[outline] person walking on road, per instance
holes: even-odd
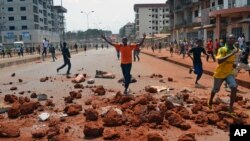
[[[191,74],[194,68],[194,72],[197,76],[195,82],[195,87],[200,88],[204,87],[197,82],[200,80],[200,79],[203,73],[203,67],[201,57],[201,53],[206,54],[204,55],[208,55],[205,50],[202,46],[202,40],[200,39],[199,38],[196,42],[196,47],[191,48],[188,52],[188,56],[192,59],[193,63],[193,68],[190,68],[189,73]],[[191,54],[192,52],[193,56],[192,58]]]
[[[23,58],[24,54],[23,56],[24,53],[24,50],[22,44],[20,47],[20,54]]]
[[[45,38],[44,37],[43,46],[43,52],[42,53],[43,61],[44,59],[47,55],[47,49],[49,45],[49,41]]]
[[[122,40],[122,44],[115,44],[111,42],[103,35],[101,37],[108,43],[113,46],[118,50],[120,51],[121,55],[121,67],[125,83],[124,88],[125,86],[124,94],[128,94],[129,93],[128,88],[131,81],[131,76],[130,72],[132,67],[132,52],[135,48],[139,48],[143,43],[145,39],[146,35],[145,33],[143,36],[143,38],[139,44],[131,44],[129,45],[127,44],[128,40],[125,36]]]
[[[221,86],[224,80],[227,83],[231,90],[230,101],[229,109],[229,113],[232,113],[233,111],[233,105],[235,101],[236,97],[237,89],[237,85],[234,74],[233,73],[233,69],[234,65],[235,55],[238,51],[238,50],[234,45],[236,39],[234,35],[232,34],[230,34],[227,38],[227,42],[224,47],[221,47],[218,51],[218,53],[216,57],[218,62],[218,64],[217,68],[216,68],[213,76],[214,78],[214,82],[210,97],[210,98],[208,102],[208,106],[210,109],[212,108],[213,100],[214,97],[217,92],[219,92]]]
[[[170,45],[170,54],[172,58],[173,56],[174,48],[174,44],[172,42]]]
[[[5,49],[6,48],[2,47],[1,52],[2,58],[5,58]]]
[[[70,74],[71,64],[70,60],[71,56],[69,50],[67,46],[67,43],[65,42],[64,41],[61,49],[64,61],[64,63],[61,67],[57,68],[57,72],[59,72],[59,70],[63,68],[67,65],[68,65],[68,69],[66,75],[69,75]]]
[[[74,47],[76,51],[77,54],[78,52],[78,47],[76,43],[75,43]]]
[[[87,46],[86,43],[84,46],[84,51],[86,57]]]
[[[53,62],[55,62],[55,60],[57,60],[55,53],[55,47],[51,44],[50,48],[51,52],[51,54]]]
[[[213,43],[211,39],[209,39],[209,41],[207,43],[207,48],[206,46],[207,50],[207,54],[209,54],[206,59],[208,63],[209,57],[210,54],[214,62],[216,61],[214,55],[213,47]]]
[[[139,62],[140,60],[139,54],[140,52],[140,48],[135,48],[133,53],[135,54],[133,54],[134,58],[134,62],[136,61],[136,57]]]
[[[239,59],[239,61],[237,65],[236,70],[239,71],[242,69],[246,70],[247,71],[248,71],[250,77],[250,63],[248,61],[250,50],[250,42],[246,42],[246,48],[245,46],[241,52]]]

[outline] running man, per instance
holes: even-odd
[[[143,38],[139,44],[131,44],[129,45],[127,44],[128,40],[126,37],[123,37],[122,42],[122,44],[115,44],[111,42],[103,35],[101,37],[109,44],[115,47],[117,51],[118,50],[119,50],[121,54],[121,67],[125,83],[125,87],[124,94],[128,94],[128,88],[131,81],[131,76],[130,72],[132,67],[132,52],[135,48],[139,48],[143,43],[145,39],[146,35],[147,34],[143,34]]]
[[[194,69],[194,73],[197,75],[195,83],[195,87],[200,88],[203,86],[198,83],[198,82],[200,79],[203,73],[203,69],[201,57],[201,53],[206,54],[204,55],[208,55],[205,50],[202,46],[203,43],[201,39],[198,39],[196,42],[197,45],[189,50],[188,55],[192,60],[193,62],[193,69],[191,68],[190,67],[189,73],[191,74],[193,70]],[[192,58],[191,54],[192,52],[193,56]]]
[[[248,71],[250,77],[250,63],[248,61],[250,50],[250,42],[247,42],[246,45],[248,45],[244,48],[243,49],[241,52],[240,58],[236,68],[237,71],[241,71],[239,70],[243,69],[245,70]]]
[[[217,57],[218,65],[213,75],[214,79],[213,89],[212,89],[210,98],[208,102],[208,106],[211,110],[212,106],[213,99],[216,93],[219,92],[221,86],[224,80],[227,83],[231,90],[230,101],[229,112],[232,113],[233,111],[233,105],[235,101],[236,97],[237,89],[237,85],[234,74],[233,73],[233,69],[235,57],[235,55],[238,51],[238,49],[234,46],[235,40],[236,40],[234,35],[232,34],[230,34],[227,38],[227,42],[224,47],[221,47],[218,51]]]
[[[68,65],[68,69],[66,75],[69,75],[70,74],[71,64],[70,60],[71,56],[69,50],[67,46],[67,43],[65,42],[64,41],[61,49],[64,61],[64,63],[61,67],[57,68],[57,72],[59,72],[59,70],[63,68],[67,65]]]

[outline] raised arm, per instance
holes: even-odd
[[[218,64],[220,64],[224,62],[230,57],[238,52],[238,49],[234,49],[232,52],[224,57],[216,59],[218,60]]]
[[[115,46],[113,43],[108,40],[107,39],[104,35],[101,35],[102,38],[109,44],[113,46]]]
[[[146,35],[147,34],[143,34],[143,39],[141,41],[138,45],[139,46],[141,46],[144,42]]]

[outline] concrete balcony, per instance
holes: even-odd
[[[237,13],[241,13],[250,12],[250,4],[241,4],[243,5],[237,4],[237,5],[235,4],[233,5],[229,6],[231,7],[225,7],[227,6],[220,5],[213,7],[210,8],[209,16],[212,17],[216,17],[218,15],[224,16]]]

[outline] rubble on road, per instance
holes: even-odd
[[[38,117],[40,121],[46,121],[50,116],[50,114],[46,112],[42,113],[38,116]]]
[[[99,96],[105,95],[106,91],[102,85],[101,85],[99,87],[98,85],[95,89],[91,90],[95,93],[93,94],[97,94]]]
[[[0,123],[0,138],[16,138],[20,136],[20,128],[16,126],[15,127],[15,123]]]
[[[15,75],[17,74],[13,73],[12,72],[11,77],[15,77]]]
[[[85,78],[83,74],[79,74],[71,81],[74,83],[81,83],[85,81],[86,75]]]
[[[99,70],[96,70],[95,78],[101,78],[114,79],[115,77],[116,76],[112,73]]]
[[[160,74],[155,74],[155,73],[151,75],[150,78],[162,78],[164,77]]]
[[[94,84],[95,82],[95,80],[93,79],[88,79],[87,82],[87,84]]]
[[[83,132],[86,138],[87,137],[98,137],[103,135],[103,132],[104,128],[99,124],[95,122],[88,122],[86,123],[85,123]]]
[[[11,138],[24,139],[28,138],[54,140],[61,140],[70,138],[106,140],[130,140],[131,138],[139,140],[158,141],[163,141],[173,140],[173,138],[169,139],[168,132],[172,130],[176,131],[175,140],[182,141],[196,141],[195,135],[202,136],[210,136],[218,131],[212,129],[217,128],[227,132],[229,128],[230,124],[249,124],[249,117],[248,112],[240,110],[243,108],[249,108],[249,101],[241,95],[237,96],[236,110],[235,115],[228,113],[227,97],[215,98],[212,111],[207,106],[207,99],[196,97],[196,92],[188,88],[184,88],[180,90],[177,88],[170,88],[166,86],[149,86],[145,87],[146,92],[141,90],[138,94],[125,95],[113,88],[109,88],[105,89],[103,85],[98,86],[92,85],[83,86],[80,81],[76,81],[74,87],[70,87],[70,90],[64,92],[63,99],[58,99],[62,102],[58,104],[58,100],[55,95],[53,101],[45,94],[38,94],[32,91],[22,91],[4,95],[4,104],[9,105],[7,107],[0,105],[0,114],[6,112],[8,113],[0,115],[0,138]],[[153,74],[151,78],[160,78],[163,80],[161,75]],[[85,74],[79,74],[75,78],[86,78]],[[17,124],[6,124],[11,118]],[[164,91],[172,93],[160,93]],[[66,79],[64,76],[63,80],[72,81]],[[21,96],[17,94],[25,94]],[[150,93],[158,93],[154,95]],[[29,99],[26,95],[30,95]],[[191,131],[196,133],[188,133]],[[92,78],[87,81],[92,81]]]
[[[41,78],[40,77],[40,82],[45,82],[50,79],[48,78],[50,77],[45,76],[47,77]]]
[[[16,86],[14,86],[9,89],[12,91],[14,91],[18,89]]]
[[[48,99],[48,98],[47,94],[38,94],[37,97],[38,101],[44,101]]]

